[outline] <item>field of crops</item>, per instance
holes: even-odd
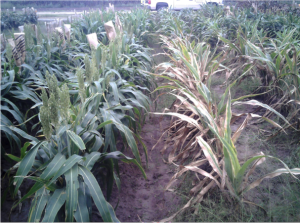
[[[206,5],[199,11],[185,10],[181,11],[163,10],[155,13],[142,9],[135,9],[128,13],[116,12],[112,9],[92,11],[63,24],[49,24],[46,31],[42,31],[39,25],[25,24],[23,33],[15,33],[13,38],[1,34],[1,201],[1,221],[108,221],[300,221],[300,47],[300,8],[243,8]]]

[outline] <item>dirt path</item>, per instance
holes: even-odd
[[[160,151],[164,145],[163,141],[156,146],[154,150],[151,150],[161,135],[164,129],[168,126],[169,122],[166,118],[160,121],[160,117],[156,116],[149,119],[143,127],[141,134],[143,141],[148,148],[149,162],[149,168],[145,170],[147,177],[146,181],[142,176],[141,172],[133,165],[123,164],[125,163],[120,164],[120,170],[121,190],[119,194],[114,193],[110,202],[114,206],[118,203],[119,198],[119,203],[116,214],[120,221],[125,222],[154,221],[158,221],[171,214],[173,206],[177,204],[180,200],[180,198],[169,192],[164,192],[164,188],[171,178],[174,173],[172,166],[164,163],[161,156]],[[94,220],[95,221],[99,220],[96,214]],[[141,154],[143,154],[141,145],[140,148]],[[141,156],[145,161],[145,155]],[[124,153],[130,155],[130,152]],[[147,165],[144,161],[144,167]],[[117,191],[116,187],[113,191]]]
[[[120,178],[122,187],[119,194],[114,193],[110,202],[114,207],[119,202],[116,214],[120,221],[125,222],[141,222],[158,221],[170,215],[175,212],[182,199],[176,194],[169,192],[164,192],[164,188],[169,182],[175,172],[174,165],[169,165],[163,162],[160,152],[164,145],[164,140],[160,141],[152,151],[152,148],[157,142],[166,128],[169,127],[169,118],[155,115],[150,115],[142,129],[140,136],[145,145],[147,146],[149,159],[148,168],[146,168],[145,156],[141,145],[139,145],[140,153],[144,162],[143,163],[147,177],[146,181],[143,177],[141,173],[134,165],[120,164]],[[167,57],[157,53],[164,53],[156,39],[149,42],[149,46],[152,50],[154,62],[156,65],[164,61],[168,61],[168,57]],[[163,111],[164,107],[168,107],[173,100],[162,96],[157,101],[158,105],[157,110],[159,112]],[[161,84],[163,80],[157,80],[157,83]],[[127,151],[127,155],[132,156],[131,152]],[[97,215],[95,217],[93,220],[97,221]],[[117,191],[116,186],[113,191]]]

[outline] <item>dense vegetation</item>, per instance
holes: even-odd
[[[185,206],[165,221],[171,220],[178,214],[190,207],[196,207],[206,193],[216,185],[223,191],[227,191],[238,204],[246,203],[253,204],[244,197],[248,191],[256,187],[265,179],[274,177],[286,173],[300,174],[298,167],[290,171],[282,160],[262,153],[248,157],[248,160],[239,160],[235,144],[250,120],[259,118],[257,122],[266,121],[278,128],[268,136],[268,140],[290,128],[299,133],[300,66],[299,29],[300,21],[296,11],[285,13],[276,9],[262,12],[254,8],[224,10],[219,7],[205,7],[204,10],[194,11],[186,10],[179,12],[161,12],[153,18],[157,33],[162,34],[161,38],[172,63],[163,63],[157,66],[156,70],[168,80],[168,85],[159,87],[170,89],[172,95],[177,98],[173,104],[171,112],[165,113],[177,118],[171,120],[170,129],[166,131],[167,137],[166,141],[172,148],[168,156],[168,164],[183,165],[174,176],[166,188],[170,188],[177,179],[189,170],[202,177],[197,184],[193,180],[193,186],[189,192],[191,196]],[[254,173],[257,166],[264,162],[266,158],[275,159],[283,164],[284,168],[271,171],[255,181],[249,182],[249,178]],[[260,84],[248,95],[243,95],[233,99],[230,93],[232,88],[239,83],[252,81],[249,77],[259,78]],[[212,77],[221,73],[226,75],[226,91],[218,98],[213,98],[211,83]],[[247,113],[237,114],[232,112],[235,106],[243,104],[262,107],[262,113]],[[243,117],[246,117],[238,128],[232,135],[231,124]],[[166,152],[167,144],[162,152]],[[293,143],[299,143],[299,138]],[[297,157],[299,163],[299,151]]]
[[[13,195],[16,196],[19,188],[24,179],[37,181],[32,188],[15,206],[34,193],[35,197],[28,219],[36,221],[41,219],[43,210],[47,204],[46,213],[43,220],[54,221],[57,217],[61,220],[73,221],[74,216],[77,221],[88,221],[91,214],[91,196],[100,211],[103,220],[108,221],[117,220],[113,210],[105,200],[97,181],[90,171],[97,161],[106,173],[107,191],[107,199],[109,199],[114,180],[119,187],[118,172],[118,160],[125,162],[133,162],[145,173],[141,165],[141,159],[136,140],[140,140],[139,133],[143,119],[143,114],[148,111],[150,99],[143,93],[149,91],[147,87],[152,85],[151,78],[146,71],[151,69],[152,61],[146,48],[141,45],[140,34],[136,35],[130,29],[133,26],[141,27],[142,20],[133,19],[129,26],[129,31],[126,25],[115,41],[109,42],[104,31],[103,21],[115,20],[114,13],[103,13],[102,18],[98,12],[93,13],[74,23],[72,34],[67,40],[61,39],[57,33],[49,33],[45,35],[39,31],[36,36],[29,25],[25,26],[26,60],[20,67],[16,66],[12,56],[13,52],[9,44],[2,55],[1,110],[1,121],[2,149],[3,153],[6,145],[10,145],[9,158],[18,162],[9,172],[18,169],[14,183]],[[96,31],[101,41],[97,50],[91,50],[86,36],[91,30]],[[116,141],[122,139],[124,148],[129,145],[136,159],[132,159],[123,155],[116,146]],[[57,216],[58,210],[64,205],[66,212],[61,216]],[[131,18],[132,14],[125,14],[123,19]],[[134,15],[138,16],[142,13],[137,11]],[[31,144],[32,148],[26,153]],[[145,153],[147,159],[147,149]]]
[[[68,0],[64,1],[58,0],[21,0],[23,1],[15,0],[0,0],[0,8],[9,8],[16,7],[20,8],[27,7],[67,7],[65,6],[72,7],[80,7],[103,6],[107,6],[109,3],[117,5],[125,5],[140,4],[141,1],[137,0],[87,0],[83,1],[75,0]],[[294,2],[298,4],[300,3],[300,0],[271,0],[273,1],[267,0],[260,0],[262,1],[254,0],[224,0],[223,2],[227,4],[238,5],[247,7],[252,5],[252,3],[257,4],[257,3],[265,5],[267,7],[272,7],[278,5],[289,5]]]
[[[84,7],[99,8],[106,7],[111,3],[115,5],[116,7],[133,6],[139,6],[141,2],[138,0],[133,0],[129,1],[125,0],[110,1],[102,0],[87,0],[79,1],[75,0],[63,1],[46,1],[42,0],[36,1],[21,1],[15,0],[17,1],[1,1],[1,6],[2,10],[5,9],[12,9],[12,7],[17,7],[15,8],[20,9],[28,7],[33,7],[38,9],[43,8],[41,9],[52,8],[70,8]]]
[[[13,11],[1,11],[1,27],[2,31],[4,29],[18,28],[18,26],[21,26],[28,23],[34,24],[38,24],[37,23],[38,18],[35,10],[29,9],[27,9],[21,12]]]
[[[235,144],[252,118],[259,122],[266,121],[275,127],[267,139],[275,138],[281,132],[299,133],[300,89],[300,19],[296,11],[261,11],[256,8],[226,10],[220,7],[205,6],[203,10],[196,11],[186,10],[178,12],[163,10],[153,15],[148,10],[136,9],[129,13],[91,12],[71,24],[70,36],[66,35],[68,31],[64,28],[61,36],[54,32],[43,34],[39,28],[34,33],[31,25],[25,25],[25,38],[26,60],[19,68],[15,64],[12,49],[8,43],[1,55],[1,123],[2,153],[11,164],[6,170],[5,178],[10,182],[2,197],[2,203],[8,195],[16,200],[13,209],[26,199],[34,195],[27,221],[91,221],[93,201],[104,221],[118,221],[117,216],[109,202],[114,182],[120,190],[119,161],[136,164],[146,179],[137,143],[141,143],[146,163],[148,160],[147,150],[140,136],[140,132],[151,103],[150,92],[156,88],[154,92],[164,90],[176,98],[167,115],[173,116],[167,135],[165,149],[169,145],[173,148],[166,162],[180,166],[166,189],[179,177],[189,171],[195,172],[199,180],[190,190],[191,195],[187,204],[167,220],[172,219],[184,210],[198,205],[215,185],[235,204],[251,203],[243,196],[256,187],[265,179],[288,173],[298,180],[299,165],[288,166],[280,159],[261,152],[243,161],[239,160]],[[159,36],[163,48],[171,61],[154,66],[147,44],[153,36]],[[266,158],[278,161],[283,167],[254,180],[249,179],[255,170]],[[259,79],[259,85],[249,94],[232,98],[232,87],[250,80],[251,76]],[[213,98],[212,78],[217,75],[226,75],[225,92],[218,98]],[[242,104],[259,107],[261,112],[236,114],[232,111],[234,107]],[[18,191],[24,180],[36,182],[25,196],[18,199]],[[106,35],[104,24],[112,20],[116,28],[116,37],[112,42]],[[93,173],[93,165],[98,165],[103,173],[100,181],[106,183],[106,197]],[[86,34],[96,33],[99,42],[96,49],[91,49]],[[238,129],[232,134],[231,125],[239,119],[243,119]],[[129,147],[134,158],[129,158],[122,153],[124,147]],[[168,82],[158,88],[155,83],[158,77]],[[122,25],[117,25],[118,18]],[[299,153],[295,160],[300,160]],[[300,143],[298,138],[294,143]]]

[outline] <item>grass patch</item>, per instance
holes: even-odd
[[[258,87],[262,85],[260,78],[253,76],[248,76],[239,84],[238,84],[236,88],[236,92],[237,94],[242,93],[242,95],[245,95],[253,93],[253,91],[257,89]]]
[[[162,112],[167,108],[169,109],[173,103],[176,99],[176,97],[170,94],[167,94],[167,93],[159,97],[158,101],[157,102],[156,111],[158,112]],[[161,91],[160,93],[162,93]]]
[[[247,199],[263,207],[265,211],[253,205],[235,203],[233,204],[229,202],[227,195],[223,193],[216,187],[209,192],[200,204],[193,209],[189,209],[183,212],[176,217],[175,221],[182,222],[237,222],[255,221],[262,222],[270,221],[285,222],[299,222],[300,216],[300,178],[296,179],[291,176],[286,174],[268,180],[264,180],[261,185],[254,189],[249,191],[246,195]],[[287,134],[281,134],[272,140],[263,142],[254,130],[247,130],[247,137],[239,137],[238,143],[244,147],[252,153],[261,151],[269,155],[277,157],[284,161],[290,168],[298,167],[300,162],[300,145],[290,145],[298,135],[295,133]],[[181,204],[178,205],[177,211],[185,205],[190,198],[189,193],[192,184],[195,177],[193,173],[189,172],[186,177],[182,176],[180,179],[184,181],[175,188],[176,194],[181,194]],[[251,182],[271,171],[283,167],[279,162],[268,158],[266,162],[257,167],[256,174],[249,178]],[[260,127],[265,125],[260,125]]]

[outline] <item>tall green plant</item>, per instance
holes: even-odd
[[[104,143],[102,136],[96,131],[112,123],[122,126],[122,123],[116,123],[114,119],[101,122],[93,113],[98,110],[100,93],[98,93],[88,98],[76,107],[77,113],[71,112],[70,107],[69,90],[65,84],[59,89],[56,83],[56,77],[48,77],[49,97],[44,89],[42,92],[43,105],[40,109],[40,117],[43,131],[46,141],[41,141],[33,137],[32,147],[26,154],[20,163],[14,182],[15,186],[14,194],[16,195],[20,186],[24,179],[29,179],[37,182],[30,190],[14,207],[31,195],[35,196],[30,209],[28,221],[52,221],[56,220],[75,221],[89,221],[91,216],[92,207],[91,198],[94,201],[104,221],[118,221],[113,209],[110,204],[106,201],[96,179],[91,171],[96,161],[101,166],[107,169],[108,193],[107,197],[109,198],[112,191],[112,187],[114,179],[118,179],[117,164],[114,160],[120,160],[127,163],[131,162],[138,166],[146,178],[143,169],[136,160],[126,157],[120,152],[98,152]],[[59,214],[61,208],[65,209],[65,214]],[[89,114],[85,112],[88,108]]]

